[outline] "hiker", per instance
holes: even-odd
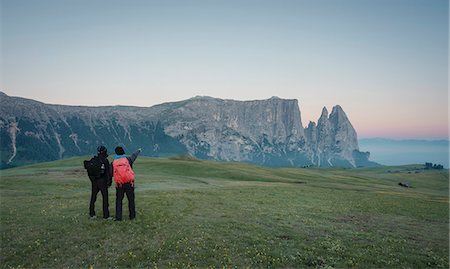
[[[115,148],[115,154],[113,162],[111,163],[112,169],[112,175],[116,184],[116,212],[115,221],[122,221],[122,201],[124,197],[124,194],[126,194],[128,201],[129,213],[129,217],[132,221],[136,216],[135,206],[134,183],[134,173],[132,169],[132,165],[142,150],[139,149],[128,157],[125,155],[125,151],[120,145]]]
[[[110,187],[112,183],[112,179],[111,170],[110,164],[107,158],[108,157],[107,150],[105,146],[99,146],[97,149],[97,156],[95,156],[89,161],[85,161],[85,167],[88,171],[88,175],[91,181],[92,189],[89,209],[89,213],[91,220],[96,218],[95,208],[95,204],[98,192],[100,191],[102,195],[103,209],[103,219],[110,219],[109,211],[108,192],[108,187]]]

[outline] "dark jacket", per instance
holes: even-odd
[[[112,169],[108,159],[106,158],[108,157],[102,154],[98,154],[97,156],[98,156],[101,162],[101,163],[105,165],[105,173],[99,178],[94,178],[90,176],[89,177],[91,181],[92,182],[100,180],[104,180],[107,185],[107,186],[111,186],[112,182]]]
[[[136,151],[129,156],[126,157],[129,163],[131,168],[132,168],[134,162],[137,158],[141,151],[139,150]],[[113,164],[114,166],[114,162],[115,161],[111,162],[111,174],[112,178],[114,176],[114,172],[112,171],[114,171]]]

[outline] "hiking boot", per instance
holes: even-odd
[[[109,220],[107,221],[116,220],[112,217],[107,217],[109,218],[104,218],[104,220]]]
[[[94,216],[90,216],[89,219],[92,220],[96,219],[97,218],[96,215],[92,215]]]

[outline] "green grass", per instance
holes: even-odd
[[[311,267],[321,268],[346,267],[369,268],[449,268],[449,205],[448,170],[420,170],[420,165],[358,169],[294,169],[290,168],[276,169],[237,163],[162,159],[141,157],[135,162],[137,220],[116,222],[88,219],[90,183],[82,166],[83,157],[2,170],[0,183],[1,221],[1,247],[0,268],[69,268],[178,267],[298,268]],[[115,189],[110,187],[110,212],[114,215]],[[401,181],[409,181],[415,188],[404,188],[397,185]],[[95,208],[101,217],[101,194]],[[124,218],[128,215],[126,198],[124,200]]]

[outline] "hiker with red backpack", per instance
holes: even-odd
[[[140,153],[142,149],[139,149],[128,157],[125,155],[125,151],[120,145],[115,148],[115,154],[113,162],[111,163],[112,169],[112,175],[114,179],[116,186],[116,212],[115,221],[122,221],[122,201],[124,197],[124,194],[126,194],[128,200],[129,212],[129,217],[132,221],[136,216],[135,206],[134,183],[134,173],[132,169],[132,165]]]
[[[107,158],[108,156],[106,147],[102,145],[97,148],[97,156],[95,156],[89,160],[84,161],[84,167],[87,171],[91,184],[92,189],[89,210],[89,214],[91,219],[96,219],[95,208],[95,204],[98,192],[101,192],[102,196],[103,208],[103,219],[111,219],[109,213],[108,188],[112,185],[112,180],[111,169],[110,164]]]

